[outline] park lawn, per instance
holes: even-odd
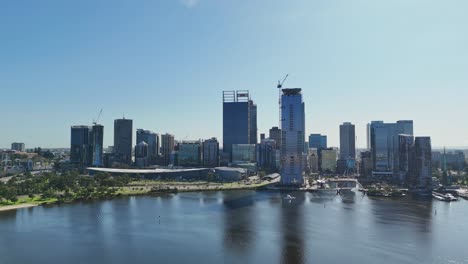
[[[57,198],[40,198],[42,197],[36,195],[32,198],[27,196],[18,198],[18,200],[14,202],[12,201],[8,201],[4,200],[0,201],[0,206],[7,206],[25,204],[25,203],[32,204],[48,204],[55,203],[57,200]]]

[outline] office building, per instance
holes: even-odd
[[[174,150],[175,142],[174,135],[172,135],[167,133],[161,135],[161,154],[163,158],[164,162],[164,166],[171,164],[170,159],[171,161],[171,154]]]
[[[219,143],[217,139],[213,137],[213,138],[206,140],[202,143],[203,149],[202,153],[203,157],[203,166],[206,167],[215,167],[219,166]]]
[[[277,127],[272,127],[269,131],[269,138],[275,140],[276,144],[276,148],[279,150],[281,146],[281,130]]]
[[[148,157],[147,159],[148,165],[152,165],[156,164],[156,160],[159,155],[160,145],[159,139],[159,135],[158,134],[148,130],[138,129],[137,128],[136,135],[136,141],[137,145],[141,142],[145,142],[148,146]]]
[[[359,168],[359,172],[360,176],[365,176],[367,177],[372,175],[373,166],[372,159],[372,155],[370,151],[365,151],[360,153],[360,159]]]
[[[327,137],[326,135],[316,134],[310,134],[309,137],[309,148],[314,148],[320,151],[322,149],[326,149],[327,147]]]
[[[340,159],[343,160],[348,160],[350,159],[355,160],[356,156],[355,139],[355,127],[352,123],[348,122],[346,122],[341,125],[340,126]]]
[[[268,139],[262,139],[262,141],[256,146],[257,150],[257,161],[258,167],[262,169],[273,170],[277,168],[276,165],[276,144],[275,140],[267,138]]]
[[[89,140],[90,130],[89,126],[71,126],[71,134],[70,157],[70,163],[81,166],[88,166],[91,162],[90,147]]]
[[[266,134],[262,133],[260,135],[260,141],[265,139],[265,135]]]
[[[403,121],[398,121],[395,123],[385,123],[382,121],[372,121],[370,125],[371,143],[371,148],[374,174],[378,174],[384,176],[392,177],[397,174],[399,168],[398,147],[398,135],[402,134],[413,135],[413,121],[409,120],[405,120]]]
[[[249,102],[249,119],[250,124],[249,131],[250,131],[249,144],[256,144],[258,143],[257,134],[257,106],[251,99]]]
[[[432,156],[431,154],[432,150],[431,145],[431,141],[430,137],[416,137],[414,141],[415,149],[415,178],[413,182],[413,186],[417,187],[420,189],[432,189]]]
[[[256,161],[256,149],[255,144],[233,144],[232,147],[232,156],[231,154],[233,164],[250,163],[255,163]]]
[[[90,132],[89,140],[90,146],[90,152],[92,163],[91,165],[94,167],[103,167],[104,163],[103,162],[103,146],[104,128],[103,126],[98,124],[94,124],[91,128],[89,132]]]
[[[25,152],[25,144],[23,143],[19,143],[15,142],[11,144],[11,150],[21,152]]]
[[[399,183],[403,185],[408,184],[409,179],[412,172],[413,165],[412,163],[414,159],[414,139],[413,135],[400,134],[398,137],[398,152],[399,152],[398,156],[399,160],[398,164],[399,164],[398,170],[399,172],[398,177]]]
[[[321,158],[320,167],[321,165],[321,171],[324,173],[334,173],[336,172],[337,160],[337,150],[332,148],[328,148],[326,149],[322,149],[320,158]]]
[[[144,168],[148,166],[149,166],[149,161],[150,157],[149,152],[149,145],[144,141],[140,141],[135,147],[135,163],[138,168]]]
[[[223,91],[223,152],[232,154],[232,144],[255,144],[257,140],[257,107],[250,98],[248,90],[244,90],[240,91]]]
[[[286,185],[293,185],[300,186],[304,184],[305,160],[306,160],[304,147],[305,137],[305,107],[300,88],[294,88],[292,89],[282,89],[281,102],[281,173],[281,184]]]
[[[114,120],[114,156],[116,161],[124,164],[131,165],[132,161],[132,128],[133,122],[131,119],[127,119],[123,118],[124,119],[118,119]]]
[[[312,173],[318,173],[319,171],[319,159],[318,150],[314,148],[309,148],[308,153],[308,161],[309,171]]]
[[[200,141],[184,141],[178,144],[178,156],[177,158],[178,162],[178,166],[191,167],[197,167],[201,166],[201,157],[202,159],[201,152],[201,145]]]

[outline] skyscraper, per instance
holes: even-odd
[[[276,144],[275,140],[267,138],[266,139],[262,139],[260,143],[256,145],[256,152],[257,158],[256,158],[259,168],[266,169],[275,169],[276,167]]]
[[[178,145],[179,150],[178,151],[178,165],[181,166],[193,167],[197,167],[201,166],[201,142],[199,141],[184,141]]]
[[[90,130],[88,126],[71,126],[71,134],[70,157],[70,162],[77,165],[82,166],[87,166],[91,161],[89,143],[89,135]]]
[[[223,91],[223,152],[230,153],[231,155],[233,144],[250,144],[257,141],[257,108],[249,96],[249,91],[245,90],[240,91]]]
[[[326,149],[327,147],[327,137],[326,135],[316,134],[310,134],[309,137],[309,148],[315,148],[320,152],[321,149]]]
[[[304,165],[305,157],[304,143],[305,141],[305,107],[300,88],[293,88],[291,89],[282,89],[281,104],[281,130],[282,134],[281,141],[281,184],[288,185],[303,185],[304,179],[305,163]]]
[[[142,168],[147,167],[149,164],[149,159],[150,155],[149,154],[149,148],[148,144],[144,141],[140,141],[135,147],[135,163],[137,167]]]
[[[130,165],[132,162],[132,124],[133,124],[132,120],[123,118],[124,119],[118,119],[114,120],[114,147],[113,151],[114,151],[115,158],[118,162]]]
[[[97,167],[102,167],[103,165],[103,146],[104,128],[103,126],[98,124],[94,124],[91,128],[89,138],[91,151],[90,151],[92,162],[92,166]]]
[[[398,137],[399,167],[398,169],[399,173],[399,180],[400,184],[407,184],[409,180],[410,176],[414,171],[412,170],[413,166],[414,154],[414,139],[413,135],[400,134]]]
[[[250,133],[249,140],[249,144],[257,144],[258,140],[257,135],[257,105],[252,102],[254,101],[250,100],[249,103],[249,113],[250,125],[249,129]]]
[[[280,149],[281,145],[281,130],[277,127],[272,127],[269,131],[269,138],[275,140],[276,144],[276,149]]]
[[[355,160],[356,156],[355,141],[355,126],[349,122],[344,122],[340,127],[340,159],[343,160],[348,160],[350,159]]]
[[[203,166],[208,167],[215,167],[219,166],[219,143],[217,139],[216,138],[212,138],[207,140],[206,140],[202,143],[203,149],[202,153],[203,157]]]
[[[161,135],[161,153],[163,157],[164,161],[164,165],[166,166],[170,164],[170,158],[171,154],[174,150],[175,142],[174,137],[175,136],[167,133]]]
[[[394,173],[398,171],[399,167],[398,148],[398,135],[402,134],[413,135],[413,121],[409,120],[405,120],[394,123],[385,123],[382,121],[372,121],[370,126],[371,140],[371,148],[374,172],[384,175],[390,176],[394,176]]]
[[[432,154],[431,141],[430,137],[416,137],[415,140],[415,181],[412,183],[419,188],[428,190],[432,188]]]
[[[156,161],[156,158],[159,154],[159,148],[160,150],[159,141],[159,135],[149,130],[137,129],[136,136],[136,141],[137,145],[141,142],[145,142],[148,146],[148,159],[147,161],[148,165],[154,165]]]

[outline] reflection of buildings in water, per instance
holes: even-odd
[[[280,220],[283,238],[281,247],[282,249],[282,259],[281,263],[306,263],[304,251],[304,219],[303,203],[304,203],[307,195],[303,192],[288,193],[296,199],[290,200],[282,199],[281,218]],[[286,194],[282,195],[286,197]]]
[[[433,212],[432,203],[431,201],[417,201],[409,197],[403,198],[397,200],[393,199],[376,198],[372,197],[371,200],[372,209],[376,222],[380,224],[399,224],[404,222],[406,226],[412,226],[411,230],[416,230],[425,233],[431,232],[432,216]]]
[[[255,193],[247,192],[233,192],[226,195],[223,200],[223,204],[225,208],[224,217],[225,217],[224,224],[224,246],[226,250],[241,251],[249,250],[254,235],[255,224],[252,218],[253,216],[252,207],[254,203],[254,197]]]

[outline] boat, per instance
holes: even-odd
[[[286,200],[293,200],[297,198],[295,197],[294,197],[288,194],[289,195],[287,195],[283,198]]]
[[[456,201],[459,199],[455,197],[452,194],[448,193],[444,194],[436,192],[433,192],[432,195],[435,199],[442,201],[448,201],[446,202]]]

